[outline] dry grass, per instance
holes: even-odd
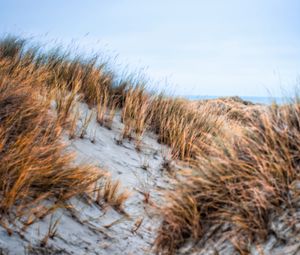
[[[83,98],[90,106],[96,105],[98,96],[97,92],[106,91],[111,81],[111,73],[105,73],[103,65],[98,66],[95,61],[69,60],[67,54],[55,53],[41,54],[38,50],[28,47],[25,40],[10,37],[0,41],[0,166],[0,194],[1,198],[0,207],[1,215],[6,215],[11,220],[28,218],[24,225],[30,225],[39,218],[32,208],[39,208],[39,204],[45,200],[55,201],[52,208],[41,209],[47,215],[69,198],[82,194],[89,190],[91,185],[103,178],[103,171],[92,166],[86,165],[74,166],[74,155],[67,153],[66,147],[62,142],[62,134],[65,129],[69,130],[70,139],[76,137],[78,115],[76,109],[77,102]],[[84,136],[91,117],[87,115],[79,132],[80,138]],[[108,114],[113,119],[113,111]],[[31,214],[27,217],[23,214]]]
[[[116,110],[118,104],[118,100],[114,97],[109,95],[109,92],[106,88],[102,93],[98,93],[99,96],[97,104],[97,121],[100,125],[105,127],[109,129],[111,129]]]
[[[124,127],[122,134],[123,139],[135,139],[137,149],[141,151],[141,141],[145,130],[151,130],[157,134],[159,142],[169,145],[172,151],[172,158],[187,161],[192,170],[187,171],[181,176],[175,192],[166,195],[168,204],[161,212],[164,219],[156,240],[157,251],[163,254],[172,254],[189,238],[196,240],[203,238],[206,232],[213,227],[226,224],[230,225],[231,233],[245,242],[239,242],[239,251],[246,253],[251,243],[266,239],[269,233],[270,218],[285,207],[295,208],[295,194],[300,194],[296,188],[299,181],[300,109],[298,102],[280,107],[274,105],[268,109],[261,107],[249,106],[247,102],[239,102],[235,99],[206,102],[196,106],[183,99],[169,98],[163,95],[150,94],[140,81],[124,80],[116,82],[113,72],[97,58],[70,57],[69,53],[58,50],[42,54],[38,47],[29,47],[27,41],[10,37],[0,41],[0,193],[1,197],[0,208],[2,214],[11,214],[13,207],[23,208],[29,202],[33,204],[45,199],[52,198],[62,201],[86,191],[92,183],[102,177],[100,170],[85,166],[72,166],[72,155],[67,154],[60,138],[63,129],[68,129],[70,138],[76,138],[77,126],[76,102],[81,100],[96,110],[98,124],[111,128],[116,111],[121,109],[121,117]],[[105,201],[121,211],[128,194],[119,192],[119,183],[107,179],[99,190],[96,201]],[[78,135],[83,138],[91,117],[86,115]],[[55,113],[49,109],[55,101]],[[173,167],[168,164],[169,172]]]
[[[219,133],[224,119],[215,114],[215,109],[208,105],[200,112],[192,107],[188,101],[181,99],[176,99],[168,98],[162,95],[150,95],[143,86],[129,88],[124,96],[125,100],[122,112],[122,119],[124,126],[122,137],[136,140],[137,149],[141,150],[141,140],[144,133],[147,129],[154,131],[158,136],[158,141],[168,145],[172,148],[172,155],[174,159],[188,160],[195,156],[194,145],[200,140],[205,140],[209,135],[213,136],[217,133]]]
[[[83,99],[90,107],[97,105],[100,96],[108,91],[110,96],[117,98],[121,101],[122,99],[117,96],[123,85],[117,86],[113,86],[113,73],[107,67],[107,63],[101,63],[101,59],[96,56],[86,59],[81,56],[71,57],[69,52],[58,49],[54,49],[46,53],[40,52],[37,47],[32,47],[30,42],[14,37],[6,37],[0,41],[0,46],[1,72],[9,74],[12,79],[16,76],[20,77],[20,69],[26,78],[31,77],[31,79],[39,77],[39,80],[43,79],[49,88],[66,88],[70,90],[83,95]]]
[[[132,87],[127,90],[124,99],[125,97],[124,105],[122,111],[122,122],[124,123],[123,136],[122,134],[123,139],[128,138],[130,139],[133,138],[133,134],[135,134],[137,140],[140,140],[143,134],[147,127],[147,121],[150,117],[148,115],[150,98],[149,94],[145,91],[145,87],[141,86],[135,86],[137,87]]]
[[[152,118],[151,126],[152,130],[158,134],[159,138],[159,142],[167,144],[171,147],[173,159],[189,160],[195,156],[195,149],[194,145],[200,140],[205,140],[209,134],[213,136],[217,133],[221,132],[220,129],[223,122],[223,119],[214,114],[214,109],[211,107],[206,107],[203,111],[199,112],[190,106],[188,101],[181,99],[169,99],[159,95],[153,102],[151,106]]]
[[[108,107],[109,101],[108,91],[109,90],[105,89],[102,94],[98,93],[96,94],[100,96],[99,97],[97,101],[97,121],[99,124],[103,126],[105,123],[105,119]]]
[[[84,119],[82,121],[81,125],[79,138],[83,139],[87,133],[87,129],[93,117],[94,113],[93,111],[89,111],[91,112],[86,112]]]
[[[58,219],[54,220],[53,217],[51,217],[47,233],[46,234],[42,240],[41,241],[40,245],[41,247],[45,247],[47,244],[49,239],[53,239],[57,234],[57,229],[60,219]]]
[[[0,142],[1,146],[0,159],[1,164],[0,171],[0,184],[1,200],[0,207],[2,214],[9,214],[15,206],[23,206],[33,200],[38,202],[41,198],[45,199],[50,198],[56,198],[62,201],[67,199],[75,195],[83,193],[87,187],[100,178],[103,174],[99,170],[89,166],[72,166],[73,155],[65,153],[65,147],[60,140],[62,129],[60,122],[60,115],[56,117],[49,112],[50,106],[50,100],[46,98],[42,99],[41,95],[38,90],[25,84],[25,85],[7,82],[3,78],[0,82]]]
[[[178,184],[176,194],[168,194],[170,205],[163,209],[164,219],[156,241],[156,248],[163,254],[172,254],[186,239],[191,237],[195,240],[201,239],[209,229],[217,225],[227,224],[231,225],[231,233],[223,233],[229,236],[233,234],[238,238],[240,252],[247,254],[250,248],[251,243],[262,241],[266,239],[270,233],[270,221],[272,216],[287,207],[291,208],[296,207],[295,201],[296,197],[291,194],[298,194],[294,189],[295,183],[299,183],[299,158],[300,124],[299,120],[300,112],[299,104],[293,104],[281,107],[275,106],[264,112],[257,118],[252,120],[250,127],[243,130],[244,136],[233,136],[229,139],[221,139],[214,143],[208,145],[211,152],[208,156],[200,152],[197,159],[192,162],[193,170],[186,173],[184,184]]]
[[[124,203],[128,198],[130,194],[128,191],[121,191],[120,185],[121,185],[119,181],[113,181],[110,177],[106,177],[103,182],[98,183],[97,187],[95,190],[96,192],[95,197],[95,201],[100,205],[102,205],[104,201],[107,205],[108,204],[120,212],[124,212]]]
[[[70,127],[70,126],[74,120],[70,120],[75,117],[76,117],[77,114],[74,115],[74,110],[75,112],[76,105],[78,98],[79,87],[75,86],[71,91],[67,89],[67,85],[61,86],[60,84],[60,86],[52,88],[49,92],[49,96],[53,95],[52,96],[52,99],[55,104],[55,109],[59,118],[60,124],[64,127]]]
[[[70,115],[69,118],[70,119],[68,127],[69,135],[69,139],[75,139],[77,135],[77,124],[79,120],[80,116],[80,113],[78,105],[75,105],[73,111]]]
[[[0,59],[0,70],[6,74],[17,76],[22,80],[22,72],[25,78],[30,75],[31,79],[36,79],[38,84],[45,83],[47,88],[56,92],[58,110],[63,110],[68,117],[75,97],[80,95],[83,100],[91,107],[97,106],[97,120],[102,125],[110,129],[117,108],[122,108],[122,120],[124,124],[122,138],[135,138],[137,150],[141,150],[141,140],[144,133],[147,129],[154,130],[159,136],[159,141],[172,147],[173,158],[186,159],[193,155],[193,145],[199,137],[203,138],[208,134],[213,134],[217,132],[221,123],[213,112],[213,107],[209,110],[199,113],[191,108],[185,100],[167,98],[162,95],[152,95],[147,91],[142,78],[128,78],[118,82],[114,81],[114,75],[98,57],[87,59],[80,57],[71,58],[69,53],[58,49],[42,54],[38,49],[27,46],[27,41],[11,37],[1,40],[0,45],[3,53]],[[66,120],[63,114],[61,119]],[[74,137],[73,131],[70,138]]]
[[[116,113],[118,102],[115,98],[110,104],[108,113],[105,120],[105,124],[104,126],[110,130],[112,129],[112,126],[114,118]]]
[[[238,97],[223,97],[225,98],[212,99],[200,101],[196,101],[192,102],[192,105],[201,112],[203,111],[203,108],[210,107],[214,109],[214,114],[220,116],[226,116],[227,120],[231,120],[237,122],[241,125],[246,125],[251,124],[251,121],[258,116],[261,108],[265,106],[260,105],[256,105],[250,102],[245,101]]]

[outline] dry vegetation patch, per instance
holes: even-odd
[[[1,165],[0,169],[1,191],[1,209],[2,213],[7,214],[11,213],[14,206],[22,206],[30,202],[34,199],[38,201],[41,199],[54,198],[63,201],[75,195],[84,193],[88,186],[100,178],[102,175],[101,171],[90,166],[73,166],[73,156],[65,151],[65,146],[61,141],[62,128],[60,124],[59,117],[55,117],[50,111],[50,101],[42,96],[36,89],[30,86],[17,83],[7,82],[2,80],[0,83],[0,117],[1,121],[0,126],[1,133],[0,140],[1,147],[0,156]]]
[[[264,241],[272,231],[270,227],[272,217],[286,208],[298,208],[298,192],[295,188],[299,182],[299,156],[300,128],[299,122],[300,110],[298,103],[281,107],[277,106],[270,107],[268,111],[262,112],[258,118],[253,119],[249,127],[244,129],[242,136],[234,136],[229,139],[221,139],[209,145],[211,153],[207,155],[199,151],[199,156],[192,162],[193,170],[187,173],[184,181],[179,183],[175,193],[168,194],[169,206],[163,209],[164,219],[156,241],[158,251],[164,254],[172,254],[189,238],[200,241],[206,232],[217,225],[229,224],[229,230],[224,235],[235,244],[238,251],[247,254],[251,248],[251,244]]]
[[[75,156],[66,150],[66,146],[62,141],[63,130],[69,130],[75,134],[75,127],[78,116],[74,115],[74,108],[78,99],[83,97],[89,103],[94,103],[90,95],[93,86],[105,86],[109,79],[103,77],[102,73],[94,71],[90,64],[78,66],[77,62],[68,62],[63,55],[44,55],[31,48],[26,48],[26,41],[15,38],[4,38],[0,44],[0,160],[1,164],[0,171],[0,191],[1,199],[0,208],[2,216],[7,215],[12,221],[25,216],[22,214],[35,214],[34,207],[44,200],[55,201],[52,208],[57,208],[70,198],[84,193],[90,190],[91,185],[103,178],[104,172],[98,168],[88,165],[74,165]],[[92,85],[91,77],[95,77],[96,84]],[[52,213],[52,209],[44,208],[47,213]],[[31,225],[35,220],[30,220]]]

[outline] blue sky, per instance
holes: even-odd
[[[117,62],[131,70],[147,67],[145,73],[161,88],[166,86],[174,93],[184,95],[208,95],[277,96],[293,89],[299,79],[300,73],[300,1],[292,0],[166,0],[64,0],[39,1],[35,0],[0,0],[0,31],[1,35],[9,33],[29,37],[33,36],[34,40],[51,42],[55,39],[62,43],[69,44],[74,41],[83,49],[99,50],[111,56],[118,55]]]

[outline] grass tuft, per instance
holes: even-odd
[[[267,111],[261,113],[258,118],[253,119],[248,128],[243,129],[243,135],[233,136],[229,139],[221,138],[212,144],[208,144],[211,153],[207,155],[200,153],[191,163],[193,170],[187,172],[183,182],[179,183],[174,194],[169,195],[170,206],[163,209],[164,215],[164,221],[161,227],[156,240],[156,247],[161,253],[172,254],[189,238],[196,240],[201,239],[207,231],[217,225],[229,224],[232,232],[239,240],[245,240],[239,243],[238,248],[244,252],[250,249],[249,244],[264,241],[272,232],[270,225],[272,217],[286,208],[296,208],[294,184],[299,182],[299,158],[300,124],[299,120],[300,108],[298,104],[289,104],[291,105],[270,107]],[[236,245],[236,239],[231,239],[232,243]]]

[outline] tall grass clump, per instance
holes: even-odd
[[[143,134],[146,130],[150,130],[154,132],[158,135],[158,141],[170,146],[172,150],[172,155],[173,159],[187,160],[195,156],[195,145],[201,141],[209,138],[220,132],[223,121],[223,118],[215,114],[214,109],[208,105],[201,111],[191,106],[189,102],[183,99],[169,98],[161,94],[149,93],[144,86],[133,86],[125,91],[124,98],[124,104],[122,110],[122,122],[124,123],[123,138],[131,138],[135,137],[137,141],[137,148],[140,147],[139,141],[141,141]]]
[[[151,96],[146,90],[144,86],[134,86],[136,87],[131,87],[125,92],[124,99],[125,97],[121,118],[122,116],[122,121],[124,125],[123,133],[122,135],[123,139],[127,138],[131,139],[135,135],[138,145],[145,131],[148,127],[149,121],[151,118],[150,114],[149,116],[150,110]]]
[[[101,124],[110,128],[117,108],[122,106],[124,102],[124,92],[127,87],[127,82],[113,85],[113,73],[97,57],[85,58],[80,56],[72,57],[70,53],[59,48],[48,52],[42,52],[41,47],[34,46],[26,40],[10,36],[0,40],[0,198],[0,218],[5,215],[12,221],[25,217],[29,218],[23,223],[27,226],[31,224],[37,219],[50,213],[60,206],[64,206],[69,198],[90,192],[92,185],[102,183],[105,187],[105,191],[98,195],[98,199],[102,199],[120,209],[127,197],[127,193],[117,192],[119,185],[104,178],[104,171],[89,165],[75,165],[75,155],[68,152],[67,147],[62,141],[67,130],[70,140],[77,137],[84,138],[95,107]],[[78,123],[80,116],[78,107],[80,102],[86,103],[92,110],[90,115],[86,115],[80,128],[78,130]],[[53,202],[51,208],[45,208],[39,212],[34,208],[43,208],[40,204],[46,200]],[[4,224],[1,219],[0,224]],[[40,215],[36,217],[32,215]]]
[[[106,177],[102,179],[102,181],[97,183],[98,186],[96,187],[95,192],[95,200],[97,204],[102,205],[104,201],[104,203],[109,205],[116,209],[116,210],[120,212],[125,213],[124,208],[124,204],[130,195],[129,191],[125,190],[121,190],[121,185],[120,181],[116,180],[112,180],[111,176],[106,176]]]
[[[1,215],[5,215],[9,216],[19,208],[26,208],[26,204],[33,204],[46,199],[53,199],[57,201],[62,202],[76,195],[83,194],[88,188],[93,183],[102,177],[103,173],[98,169],[87,165],[77,166],[73,164],[74,156],[66,151],[66,146],[62,143],[61,138],[63,128],[60,121],[61,115],[56,115],[51,109],[51,100],[42,88],[35,83],[30,84],[30,77],[20,82],[19,76],[12,80],[10,76],[0,75],[0,170],[0,195],[1,197],[0,208]],[[27,210],[18,210],[21,214]],[[15,219],[15,216],[10,218]]]
[[[159,253],[164,254],[172,254],[189,238],[200,241],[210,229],[227,224],[229,231],[223,233],[227,239],[233,243],[239,251],[246,254],[253,243],[264,241],[272,231],[270,227],[271,220],[286,208],[299,208],[298,200],[300,175],[299,152],[300,144],[300,108],[299,103],[283,106],[272,106],[266,111],[262,111],[257,118],[253,119],[249,128],[245,128],[242,136],[233,136],[229,139],[220,139],[209,145],[211,153],[207,155],[201,151],[196,159],[192,162],[193,170],[186,173],[183,182],[179,183],[175,193],[168,195],[169,205],[162,210],[164,218],[156,240],[156,246]]]
[[[119,94],[124,85],[115,86],[113,81],[114,75],[112,71],[108,69],[108,64],[96,55],[88,58],[78,55],[72,56],[71,52],[59,48],[55,48],[47,52],[42,52],[40,47],[35,46],[27,40],[22,39],[15,37],[9,36],[0,40],[0,59],[4,61],[1,71],[8,73],[13,76],[18,75],[19,68],[30,68],[28,75],[42,70],[47,71],[46,80],[46,85],[51,88],[59,86],[65,87],[72,91],[76,88],[79,93],[83,95],[83,100],[91,107],[96,106],[101,95],[108,91],[110,96],[119,100],[121,105],[122,99]]]
[[[65,147],[60,141],[62,128],[49,112],[49,102],[46,100],[41,102],[37,97],[36,90],[26,86],[0,82],[0,116],[1,120],[0,127],[0,138],[1,142],[0,163],[1,161],[0,173],[1,187],[0,185],[1,198],[0,209],[2,213],[8,214],[14,206],[29,202],[27,200],[37,199],[42,196],[44,199],[52,197],[62,200],[66,200],[74,195],[82,193],[88,186],[100,178],[101,172],[88,166],[72,166],[73,157],[65,152]]]
[[[119,103],[117,98],[114,96],[112,96],[108,93],[111,93],[106,89],[104,89],[102,93],[97,93],[98,97],[97,102],[97,121],[100,125],[105,127],[109,129],[111,129],[114,117]]]
[[[151,127],[154,132],[158,134],[159,142],[169,145],[172,150],[172,154],[174,159],[186,160],[195,157],[195,144],[199,143],[200,140],[207,140],[208,136],[213,136],[220,131],[223,119],[214,114],[214,108],[206,107],[202,112],[198,111],[190,106],[188,101],[183,99],[177,99],[167,98],[161,95],[156,97],[151,105],[151,114],[153,117],[151,123]]]

